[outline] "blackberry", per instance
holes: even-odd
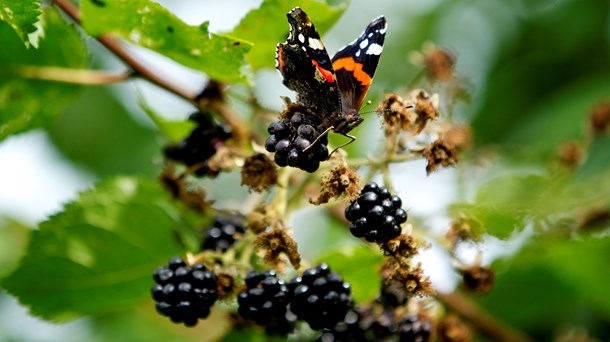
[[[265,327],[268,334],[286,335],[291,332],[296,324],[296,318],[288,309],[289,298],[287,286],[283,280],[277,278],[277,273],[271,269],[262,273],[252,271],[247,274],[245,281],[247,289],[239,293],[238,298],[238,313],[243,318]]]
[[[187,326],[195,326],[199,318],[206,318],[210,313],[210,309],[217,299],[217,278],[214,272],[210,270],[203,264],[196,264],[191,267],[186,264],[184,260],[178,257],[173,257],[166,266],[159,267],[154,274],[153,278],[155,283],[151,290],[153,299],[156,301],[156,308],[159,313],[170,318],[174,323],[182,323]]]
[[[289,107],[284,117],[271,123],[267,129],[270,135],[266,140],[265,147],[268,152],[275,152],[274,160],[278,166],[283,167],[287,166],[300,168],[300,169],[311,173],[316,171],[319,167],[320,162],[328,159],[328,140],[327,135],[322,136],[312,147],[311,145],[324,130],[319,118],[311,113],[305,114],[301,112],[308,112],[299,106],[294,107]]]
[[[338,341],[345,342],[355,342],[368,341],[365,337],[364,333],[359,324],[365,315],[369,314],[369,312],[363,312],[363,310],[358,309],[354,310],[349,310],[344,319],[331,329],[324,329],[315,341],[320,342],[334,342]]]
[[[227,140],[232,136],[230,128],[221,124],[217,124],[212,118],[210,113],[205,113],[199,112],[191,115],[188,120],[194,121],[197,125],[190,134],[189,136],[176,145],[169,145],[164,149],[164,153],[167,158],[184,164],[189,167],[197,165],[199,166],[194,174],[198,176],[208,175],[213,177],[218,175],[219,171],[215,169],[210,168],[208,161],[224,143]]]
[[[425,319],[422,319],[416,315],[409,315],[400,321],[398,330],[400,342],[426,342],[430,340],[431,333],[432,327],[431,322]]]
[[[349,283],[343,281],[339,274],[332,272],[327,264],[320,264],[315,267],[305,270],[302,275],[294,278],[289,282],[288,286],[291,293],[290,309],[299,319],[307,322],[313,330],[320,330],[324,328],[333,328],[339,321],[343,320],[347,312],[353,305],[353,300],[351,296],[351,287]]]
[[[387,188],[378,186],[375,182],[370,182],[364,186],[358,199],[350,204],[345,210],[345,216],[348,221],[352,222],[350,226],[350,232],[356,237],[360,238],[364,237],[367,241],[381,243],[386,242],[400,235],[401,231],[400,225],[407,221],[407,212],[401,208],[402,204],[400,197],[391,194]]]
[[[214,222],[206,231],[206,236],[202,246],[202,250],[217,250],[224,252],[234,244],[238,236],[245,234],[245,229],[240,219],[236,217],[232,218],[228,218],[216,217]]]

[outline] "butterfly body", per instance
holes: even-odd
[[[353,138],[347,134],[362,122],[363,118],[358,113],[371,83],[382,51],[387,25],[385,18],[381,16],[372,21],[355,41],[341,49],[331,58],[328,53],[314,25],[305,12],[297,6],[287,14],[290,27],[290,32],[286,41],[277,45],[276,54],[276,66],[282,75],[285,86],[297,93],[296,102],[311,109],[321,120],[326,132],[331,131]]]

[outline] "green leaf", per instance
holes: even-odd
[[[41,223],[38,230],[33,231],[26,255],[17,270],[2,281],[3,286],[24,305],[28,306],[33,314],[52,321],[63,321],[81,316],[109,313],[128,308],[149,297],[149,290],[153,282],[151,276],[157,266],[164,265],[172,255],[178,255],[182,252],[173,234],[175,223],[167,195],[155,181],[124,177],[119,177],[98,184],[95,188],[82,193],[77,201],[67,204],[62,212]]]
[[[595,138],[589,147],[588,151],[588,155],[584,163],[577,171],[575,177],[576,179],[583,180],[587,179],[591,177],[610,173],[610,152],[610,135],[604,135]]]
[[[0,217],[0,277],[7,275],[16,268],[19,260],[24,255],[24,248],[26,247],[31,229],[14,220],[3,218]]]
[[[289,28],[286,17],[286,13],[295,7],[295,2],[288,0],[265,0],[258,9],[250,11],[241,21],[231,34],[231,35],[245,39],[254,43],[252,50],[247,56],[247,60],[255,70],[265,67],[273,67],[275,62],[275,49],[277,44],[285,41],[288,34]],[[337,20],[346,8],[349,0],[338,1],[334,6],[324,2],[309,0],[299,1],[299,6],[305,11],[314,23],[317,30],[321,34],[327,31]]]
[[[149,106],[141,98],[140,103],[140,107],[145,111],[148,116],[155,124],[158,128],[161,134],[172,143],[178,143],[190,134],[196,126],[195,122],[188,120],[174,121],[168,120],[159,114]]]
[[[78,100],[67,108],[49,129],[49,135],[53,142],[61,151],[63,155],[101,177],[120,174],[141,174],[155,176],[159,171],[159,165],[155,165],[154,160],[158,158],[160,151],[157,135],[152,128],[143,125],[134,119],[135,113],[128,112],[126,108],[108,88],[86,87]]]
[[[0,43],[3,50],[11,53],[0,53],[0,141],[10,135],[48,125],[52,120],[65,105],[74,99],[79,87],[71,85],[32,79],[21,78],[20,73],[26,68],[35,68],[40,67],[42,71],[47,66],[78,68],[84,67],[87,62],[87,55],[82,38],[72,25],[67,23],[54,8],[50,8],[45,11],[45,27],[46,37],[38,50],[27,50],[7,25],[0,23]]]
[[[607,292],[607,273],[603,271],[610,262],[610,239],[589,239],[580,241],[543,238],[535,238],[513,259],[504,263],[499,263],[493,268],[498,270],[495,286],[491,293],[480,301],[491,314],[501,320],[521,329],[538,332],[551,331],[562,325],[577,322],[581,325],[582,319],[598,313],[605,317],[610,316],[610,298]]]
[[[332,270],[340,274],[344,280],[350,283],[352,288],[352,294],[357,304],[368,301],[376,297],[379,293],[381,283],[381,279],[379,270],[383,261],[383,253],[367,246],[358,246],[356,247],[348,247],[333,251],[323,256],[319,260],[328,264]]]
[[[209,33],[205,22],[198,27],[187,25],[166,9],[157,3],[149,0],[109,0],[99,1],[85,0],[81,3],[82,13],[82,25],[88,33],[94,36],[110,33],[115,33],[139,45],[150,49],[166,56],[184,65],[204,72],[210,77],[217,80],[230,83],[247,81],[241,70],[244,59],[244,55],[250,50],[250,43],[224,35]]]
[[[39,40],[40,35],[33,35],[38,30],[37,25],[39,22],[39,17],[41,13],[39,1],[31,0],[0,0],[0,20],[7,22],[20,37],[24,45],[28,48],[31,46],[38,48]]]

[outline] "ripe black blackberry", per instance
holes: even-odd
[[[199,318],[206,318],[210,313],[210,309],[217,299],[217,278],[215,273],[207,268],[204,264],[196,264],[192,266],[188,266],[183,259],[177,257],[173,257],[166,266],[159,267],[154,274],[155,285],[151,289],[153,299],[156,301],[156,308],[159,313],[170,318],[174,323],[183,323],[187,326],[195,326]]]
[[[400,235],[401,231],[400,225],[407,221],[407,212],[401,208],[402,204],[400,197],[391,194],[387,188],[379,186],[375,182],[370,182],[362,188],[359,198],[348,206],[345,211],[345,216],[348,221],[352,222],[350,226],[350,231],[354,236],[359,238],[364,237],[367,241],[381,243],[386,242]]]
[[[348,310],[353,307],[353,299],[351,295],[351,287],[349,283],[343,281],[340,275],[335,272],[332,272],[327,264],[320,264],[315,267],[305,270],[302,275],[294,278],[289,282],[288,287],[291,293],[290,310],[301,320],[306,321],[313,330],[320,330],[324,328],[332,328],[339,322],[343,320]]]
[[[400,321],[398,330],[400,342],[426,342],[430,340],[431,333],[432,327],[431,322],[425,319],[421,318],[417,315],[409,315]]]
[[[296,323],[296,318],[287,308],[289,301],[287,286],[283,280],[277,278],[277,273],[271,269],[262,273],[252,271],[247,274],[245,281],[247,289],[239,293],[238,298],[238,313],[243,318],[265,327],[268,334],[286,335],[292,331]]]
[[[281,118],[271,123],[267,129],[270,135],[266,140],[265,145],[266,150],[270,152],[275,152],[274,160],[278,166],[283,167],[287,166],[296,167],[311,173],[316,171],[319,167],[320,162],[328,159],[328,140],[327,135],[322,136],[312,147],[311,145],[324,130],[320,119],[315,115],[307,111],[304,107],[296,105],[291,105],[283,114]]]
[[[316,339],[317,342],[334,342],[338,341],[345,342],[355,342],[368,341],[365,336],[363,331],[359,324],[366,315],[370,314],[370,310],[364,310],[358,308],[348,311],[343,320],[338,323],[331,329],[324,329],[320,335]]]
[[[207,228],[205,240],[203,241],[202,250],[217,250],[224,252],[233,245],[239,236],[245,234],[245,229],[242,221],[237,217],[232,217],[226,218],[220,217],[216,217],[214,222],[211,226]]]
[[[224,143],[227,140],[232,136],[230,128],[224,125],[215,123],[210,113],[197,112],[190,116],[189,120],[194,121],[197,125],[190,134],[190,135],[176,145],[169,145],[164,150],[165,156],[170,159],[184,164],[189,167],[196,165],[200,166],[194,172],[195,175],[200,176],[208,175],[214,178],[220,171],[210,168],[208,161]]]

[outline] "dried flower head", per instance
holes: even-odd
[[[438,111],[439,99],[437,94],[430,96],[425,91],[421,90],[415,90],[411,95],[414,100],[415,106],[415,112],[417,117],[414,123],[415,127],[415,131],[414,134],[419,134],[425,127],[428,121],[437,119],[439,115]]]
[[[472,140],[472,132],[469,126],[464,124],[453,124],[443,133],[442,138],[446,143],[455,147],[455,149],[459,151],[464,150],[470,147]]]
[[[391,256],[400,258],[409,259],[418,254],[420,248],[426,248],[427,244],[422,241],[417,239],[411,235],[402,234],[397,237],[380,245],[380,247],[386,256]]]
[[[451,223],[448,231],[446,237],[451,247],[453,248],[461,241],[466,241],[481,242],[483,238],[484,229],[480,221],[476,219],[467,216],[463,214],[459,214]]]
[[[241,184],[249,187],[250,191],[261,192],[269,188],[276,183],[277,177],[277,171],[274,162],[263,153],[255,153],[245,159],[244,164],[241,170]]]
[[[399,95],[391,93],[392,94],[386,94],[385,99],[377,106],[376,111],[383,116],[383,123],[386,134],[396,133],[400,131],[408,131],[412,129],[416,117],[412,109],[412,106],[405,102]]]
[[[599,135],[608,132],[610,125],[610,102],[604,101],[596,105],[591,114],[590,119],[590,125],[595,135]]]
[[[474,293],[481,294],[486,294],[490,292],[493,287],[495,279],[495,275],[494,271],[489,268],[478,265],[474,265],[462,271],[463,281],[464,288],[469,291]]]
[[[300,266],[301,257],[298,252],[297,243],[289,234],[287,229],[277,227],[273,227],[272,229],[258,234],[254,242],[254,244],[258,250],[263,252],[264,254],[263,258],[266,263],[276,266],[276,268],[282,267],[283,263],[280,256],[283,254],[287,256],[293,268],[298,269]]]
[[[255,234],[259,234],[265,230],[269,227],[270,223],[267,216],[268,212],[267,206],[263,204],[257,207],[253,210],[250,213],[246,218],[245,227],[251,231]]]
[[[446,167],[455,165],[459,161],[456,150],[454,146],[449,144],[440,138],[429,145],[422,151],[422,155],[427,159],[427,165],[426,170],[428,175],[429,174],[437,170],[441,166]]]
[[[580,147],[574,142],[569,142],[561,145],[558,150],[558,156],[560,163],[568,167],[577,167],[582,160],[582,152]]]
[[[439,47],[432,43],[428,42],[423,45],[421,52],[415,51],[410,54],[410,61],[414,64],[424,66],[427,72],[427,77],[433,81],[440,81],[445,82],[451,80],[454,76],[454,71],[456,60],[456,56],[447,49]]]
[[[184,203],[188,207],[196,211],[203,213],[207,212],[212,205],[212,201],[206,201],[206,192],[201,188],[190,185],[186,179],[185,174],[176,174],[174,164],[168,162],[160,175],[159,180],[162,184],[172,195],[176,199]]]
[[[445,342],[467,342],[472,341],[472,337],[473,339],[471,328],[467,325],[456,315],[451,313],[444,317],[438,322],[438,326],[437,330],[440,341]]]
[[[419,264],[414,267],[404,267],[405,265],[397,261],[397,259],[391,258],[385,262],[383,274],[386,276],[385,281],[386,286],[391,286],[403,289],[408,297],[417,296],[427,296],[433,294],[435,292],[428,276],[424,275],[421,264]]]
[[[315,205],[319,205],[327,202],[332,198],[339,199],[342,195],[351,202],[356,200],[358,198],[360,190],[360,178],[356,171],[344,164],[342,164],[334,167],[322,176],[321,192],[318,198],[308,200]]]
[[[224,273],[216,272],[217,278],[218,279],[217,284],[217,288],[218,298],[221,299],[226,298],[230,296],[235,292],[236,288],[235,280],[231,275]]]

